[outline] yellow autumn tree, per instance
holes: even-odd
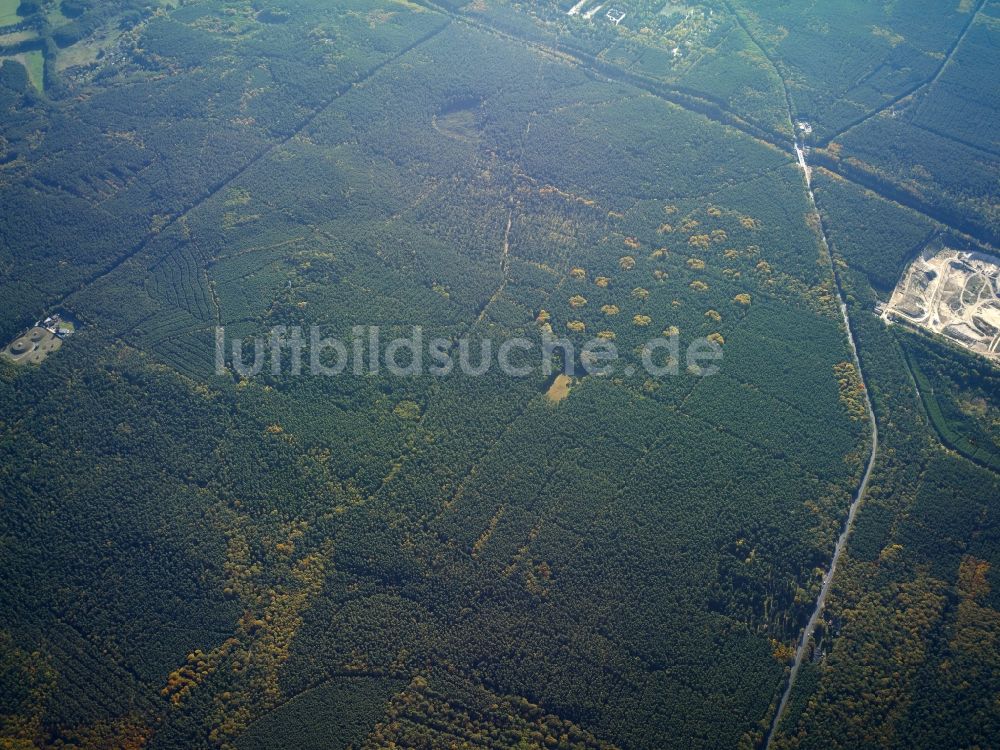
[[[601,288],[606,288],[609,286],[611,279],[608,277],[600,276],[595,279],[595,285]]]
[[[651,317],[647,315],[638,314],[633,317],[633,324],[640,327],[644,327],[650,325],[652,321]]]
[[[616,305],[610,304],[606,304],[601,307],[601,312],[608,316],[616,315],[620,312],[620,308]]]
[[[773,638],[770,641],[774,658],[780,663],[787,664],[793,661],[795,656],[796,650],[793,645],[785,644]]]
[[[571,331],[578,333],[585,331],[586,327],[584,322],[578,320],[574,320],[567,323],[567,328]]]
[[[575,295],[569,299],[569,304],[571,308],[577,309],[586,305],[587,303],[587,299],[581,295]]]
[[[634,257],[629,255],[625,255],[619,259],[619,265],[622,270],[629,271],[635,268],[636,262]]]

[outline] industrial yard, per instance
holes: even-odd
[[[982,253],[959,250],[935,243],[917,258],[907,269],[881,313],[883,320],[905,322],[925,331],[943,336],[958,345],[996,361],[1000,360],[1000,259]]]

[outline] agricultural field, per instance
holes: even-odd
[[[31,51],[10,56],[0,57],[0,66],[4,61],[8,60],[22,67],[26,71],[28,80],[33,87],[40,93],[44,91],[44,58],[42,52],[38,50]]]
[[[985,216],[998,176],[988,129],[947,124],[947,111],[989,119],[987,62],[995,52],[991,3],[874,5],[846,0],[806,9],[780,2],[353,0],[43,0],[25,4],[27,37],[0,42],[0,343],[0,747],[261,750],[265,748],[621,748],[989,747],[1000,734],[996,679],[1000,658],[1000,380],[993,360],[877,316],[907,314],[902,296],[930,295],[939,334],[962,316],[984,336],[998,288]],[[868,129],[888,122],[945,161],[957,192],[937,199],[863,150]],[[65,341],[30,325],[55,310],[77,324]],[[446,371],[423,368],[436,354],[462,363]]]
[[[14,25],[22,19],[18,13],[18,8],[20,4],[20,0],[0,0],[0,27]]]

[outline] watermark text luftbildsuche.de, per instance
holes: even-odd
[[[589,375],[633,374],[640,368],[655,379],[685,373],[699,378],[717,373],[723,354],[719,343],[700,336],[683,347],[678,334],[653,338],[638,348],[638,363],[622,359],[614,342],[597,336],[579,344],[544,332],[539,339],[512,337],[497,341],[491,338],[447,337],[425,338],[423,329],[415,325],[408,335],[384,339],[380,326],[353,326],[348,340],[324,335],[322,326],[273,326],[266,334],[227,338],[224,326],[215,329],[215,372],[222,376],[232,371],[245,380],[266,373],[272,376],[362,376],[383,373],[400,377],[426,375],[445,377],[457,371],[467,376],[483,376],[495,367],[510,377],[527,377],[539,371],[546,376],[559,372],[574,378],[580,370]]]

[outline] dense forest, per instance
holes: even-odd
[[[0,348],[53,312],[75,322],[75,332],[37,366],[0,358],[0,748],[595,748],[992,747],[1000,736],[1000,476],[1000,376],[995,363],[875,316],[910,261],[935,238],[990,253],[996,238],[996,3],[873,4],[846,0],[806,9],[784,2],[508,2],[504,0],[22,0],[0,16]],[[347,342],[358,325],[479,346],[518,337],[538,349],[552,335],[579,354],[594,339],[617,346],[615,370],[557,381],[547,372],[399,376],[388,370],[295,377],[275,367],[244,377],[230,358],[217,365],[217,331],[246,342],[276,327],[314,326]],[[813,612],[870,456],[875,460],[852,532],[783,714],[779,708],[799,639]],[[650,374],[644,344],[660,336],[719,350],[718,373]],[[810,191],[796,162],[793,137],[815,158]]]

